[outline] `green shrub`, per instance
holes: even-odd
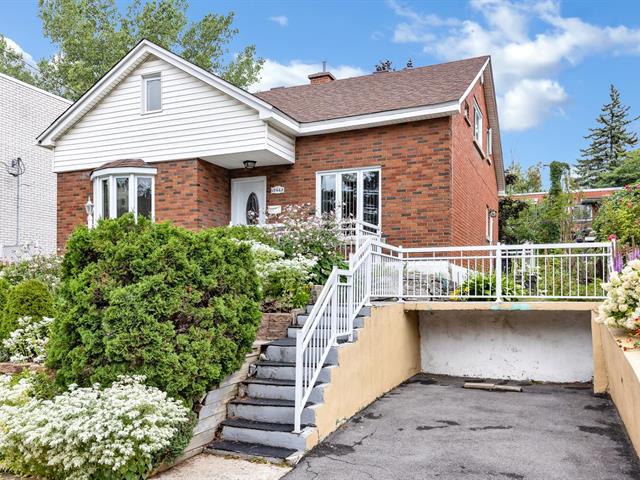
[[[604,200],[593,223],[593,228],[598,234],[600,240],[605,241],[612,235],[616,236],[621,245],[636,245],[640,244],[640,184],[631,186],[627,186]]]
[[[261,308],[262,312],[288,312],[295,308],[302,307],[309,303],[311,297],[310,272],[316,261],[298,257],[287,260],[283,251],[253,240],[243,240],[243,242],[250,246],[255,260],[256,270],[261,282],[263,297]]]
[[[57,370],[56,382],[60,385],[75,383],[84,386],[98,382],[107,386],[121,375],[145,375],[147,383],[191,404],[227,375],[238,369],[252,345],[261,316],[259,310],[259,284],[250,247],[209,230],[196,233],[164,223],[154,224],[142,218],[136,222],[131,214],[117,219],[102,221],[96,229],[79,228],[70,236],[62,269],[62,283],[60,289],[60,313],[52,327],[47,364]]]
[[[11,285],[8,280],[4,279],[5,278],[0,278],[0,318],[2,315],[2,313],[5,307],[7,297],[9,292],[11,288]]]
[[[9,291],[6,300],[0,323],[0,341],[6,339],[12,331],[18,328],[18,319],[22,317],[29,316],[35,319],[54,316],[54,299],[50,291],[45,284],[38,280],[33,279],[24,281]]]
[[[495,274],[489,274],[477,273],[469,277],[455,292],[455,296],[464,301],[468,300],[479,301],[495,301],[497,279]],[[501,281],[502,287],[502,300],[507,301],[518,301],[518,297],[524,295],[524,290],[512,280],[503,276]]]

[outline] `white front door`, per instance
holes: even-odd
[[[260,224],[265,223],[266,201],[266,177],[254,177],[231,180],[231,221],[233,225]]]

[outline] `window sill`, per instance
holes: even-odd
[[[485,153],[480,145],[474,137],[473,142],[473,143],[476,148],[478,152],[481,156],[481,158],[486,159],[487,159],[487,155],[486,157]]]
[[[160,110],[146,111],[142,111],[141,114],[143,116],[158,114],[163,112],[163,110],[161,108]]]

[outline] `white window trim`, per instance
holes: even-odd
[[[141,107],[141,115],[158,113],[162,112],[163,108],[163,81],[161,73],[157,71],[157,73],[148,74],[141,77],[141,98],[142,102]],[[155,110],[147,110],[147,85],[148,81],[158,79],[160,80],[160,108]]]
[[[483,144],[483,115],[478,103],[474,98],[474,116],[473,137],[476,142],[482,150]]]
[[[363,196],[363,172],[368,171],[374,171],[378,172],[379,191],[378,200],[378,223],[377,227],[381,228],[382,220],[382,175],[380,166],[373,166],[369,167],[364,167],[337,169],[316,172],[316,215],[321,217],[321,178],[325,175],[333,175],[337,176],[344,173],[356,173],[357,177],[357,190],[359,193],[356,216],[358,221],[363,221],[364,213]],[[341,192],[342,184],[336,177],[336,203],[341,197]],[[338,221],[342,220],[342,209],[336,205],[336,210],[335,214]]]
[[[487,154],[492,156],[493,152],[493,147],[492,142],[493,144],[492,128],[488,128],[487,131]]]
[[[155,177],[158,169],[153,168],[125,168],[109,168],[93,173],[91,177],[93,184],[94,212],[93,217],[95,226],[99,220],[103,218],[103,201],[102,180],[108,179],[109,201],[109,218],[117,218],[116,178],[128,178],[129,182],[129,187],[128,212],[133,213],[137,221],[138,216],[137,193],[137,178],[151,178],[151,221],[155,223]]]

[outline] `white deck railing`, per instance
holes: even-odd
[[[374,235],[366,235],[357,241],[358,248],[351,254],[347,271],[334,268],[296,341],[295,431],[300,432],[302,413],[327,356],[340,337],[353,337],[353,320],[363,306],[373,300],[461,301],[478,300],[492,301],[543,300],[598,300],[606,296],[601,284],[608,280],[613,267],[613,244],[609,242],[594,243],[539,244],[418,248],[405,248],[384,244]]]

